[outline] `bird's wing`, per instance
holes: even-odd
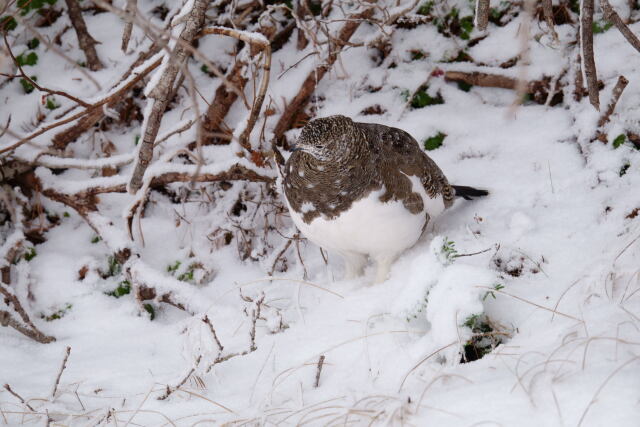
[[[450,206],[453,202],[455,193],[441,169],[436,164],[422,149],[416,140],[408,133],[400,129],[377,124],[358,123],[358,127],[364,132],[371,151],[376,159],[383,182],[397,185],[402,175],[415,176],[419,178],[427,194],[432,198],[442,195],[446,207]],[[403,199],[402,193],[398,198]]]

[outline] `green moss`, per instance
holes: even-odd
[[[55,321],[53,320],[58,320],[65,316],[69,310],[73,307],[71,303],[67,303],[64,307],[59,309],[48,315],[42,314],[41,313],[40,318],[48,322]]]
[[[441,132],[438,132],[437,134],[433,136],[426,139],[425,138],[424,144],[424,148],[429,151],[434,150],[442,146],[443,142],[447,135]]]
[[[24,257],[26,261],[30,261],[37,256],[37,253],[34,247],[29,247],[31,248],[28,248],[24,255]]]
[[[426,16],[430,14],[432,10],[434,5],[434,1],[433,0],[429,0],[421,4],[417,11],[417,14],[421,15]]]
[[[175,263],[171,265],[167,266],[166,271],[171,273],[175,273],[178,269],[180,267],[181,263],[180,261],[175,261]]]
[[[40,42],[41,41],[37,38],[33,38],[27,42],[27,47],[30,49],[35,49],[39,46]]]
[[[112,296],[116,298],[119,298],[125,295],[131,294],[130,293],[131,289],[131,285],[129,281],[125,280],[119,283],[118,287],[117,287],[112,291],[106,292],[106,295]]]
[[[428,87],[423,87],[418,90],[413,96],[411,100],[411,106],[416,109],[423,108],[427,106],[442,104],[444,103],[444,99],[438,93],[436,97],[431,96],[427,93]]]

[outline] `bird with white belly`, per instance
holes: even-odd
[[[291,155],[284,166],[283,177],[284,194],[293,221],[304,236],[321,247],[341,254],[345,261],[347,280],[361,275],[368,256],[377,263],[376,283],[386,280],[392,263],[400,253],[417,242],[429,221],[451,206],[456,196],[467,199],[487,195],[487,191],[464,186],[451,186],[442,171],[409,134],[399,129],[377,124],[358,123],[345,116],[331,116],[310,121],[302,130]]]

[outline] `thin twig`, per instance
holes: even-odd
[[[31,411],[36,412],[33,407],[30,406],[19,394],[12,390],[12,389],[9,384],[4,384],[4,388],[11,394],[15,397]]]
[[[20,75],[37,89],[40,91],[48,93],[52,95],[59,95],[63,97],[67,98],[85,107],[89,107],[89,104],[63,91],[53,90],[40,86],[37,82],[30,78],[24,71],[20,63],[16,58],[11,50],[10,45],[7,39],[7,34],[6,31],[3,35],[5,45],[10,56],[14,63],[18,68]]]
[[[59,384],[59,382],[61,377],[65,368],[66,368],[66,364],[69,357],[71,351],[71,347],[67,345],[65,354],[59,371],[56,378],[52,391],[51,396],[53,400]]]
[[[122,39],[121,50],[126,53],[131,36],[133,27],[133,18],[135,17],[137,8],[137,0],[127,0],[125,8],[125,13],[132,18],[126,20],[125,25],[123,31]]]
[[[210,332],[211,332],[213,337],[220,352],[222,352],[224,348],[219,339],[218,338],[217,334],[210,320],[206,314],[202,320],[202,321],[209,326]]]
[[[326,356],[322,355],[321,354],[318,361],[316,374],[314,386],[316,388],[320,387],[319,386],[320,377],[324,362]]]
[[[177,385],[172,387],[168,385],[166,387],[165,393],[157,398],[157,400],[164,400],[168,398],[172,393],[182,387],[195,371],[196,368],[199,364],[201,359],[201,355],[199,355],[196,360],[195,367],[194,365]]]

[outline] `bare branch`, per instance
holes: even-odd
[[[12,390],[12,389],[9,384],[4,384],[4,388],[11,394],[15,397],[30,410],[33,412],[36,412],[33,407],[30,406],[19,394]]]
[[[613,23],[627,40],[636,50],[640,52],[640,39],[631,31],[611,5],[608,0],[600,0],[600,4],[604,14],[604,18],[608,21]]]
[[[71,22],[76,32],[80,47],[84,51],[87,61],[88,67],[93,71],[97,71],[105,67],[100,60],[95,49],[95,44],[99,43],[89,34],[82,14],[82,10],[76,0],[65,0]]]
[[[362,12],[350,16],[339,32],[337,38],[338,42],[331,43],[329,47],[330,51],[328,57],[307,76],[302,85],[297,95],[290,101],[274,129],[274,145],[282,145],[284,133],[291,128],[298,113],[304,108],[317,85],[336,61],[341,50],[358,28],[361,23],[373,15],[374,8],[369,8]]]
[[[126,52],[130,39],[132,33],[133,25],[133,18],[135,17],[137,8],[137,0],[127,0],[125,8],[125,13],[131,17],[131,19],[127,20],[124,27],[123,32],[121,48],[122,52]]]
[[[16,58],[11,50],[10,45],[7,39],[7,35],[6,31],[3,35],[5,45],[10,56],[14,63],[18,68],[21,77],[25,79],[37,89],[40,91],[48,93],[52,95],[59,95],[69,99],[84,107],[88,107],[90,105],[85,102],[63,91],[53,90],[40,86],[37,82],[30,78],[24,71],[20,63]]]
[[[476,0],[475,19],[475,26],[481,31],[486,30],[488,23],[490,7],[490,0]]]
[[[324,362],[326,356],[322,355],[319,358],[317,365],[317,368],[315,380],[314,387],[317,388],[319,387],[320,377]]]
[[[597,75],[594,57],[593,44],[593,31],[592,27],[593,23],[594,4],[594,0],[583,0],[581,4],[580,15],[580,38],[582,54],[582,67],[587,85],[590,102],[598,112],[600,108],[599,96],[599,92],[597,84]]]
[[[196,0],[191,11],[188,16],[187,22],[179,37],[180,42],[176,44],[158,82],[148,96],[151,100],[152,104],[150,115],[145,118],[146,126],[143,130],[143,137],[140,144],[135,165],[128,186],[129,192],[133,194],[141,188],[144,174],[152,159],[154,143],[160,126],[161,121],[169,101],[169,96],[177,75],[187,58],[189,53],[185,46],[191,43],[202,27],[208,0]]]
[[[51,395],[52,399],[54,399],[59,383],[61,377],[64,370],[71,351],[71,347],[67,345],[64,357],[59,371],[55,380]]]

